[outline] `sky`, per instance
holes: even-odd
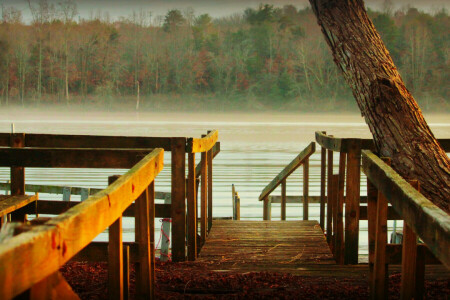
[[[168,10],[176,8],[182,11],[192,8],[196,15],[207,13],[214,17],[220,17],[242,12],[245,8],[250,7],[256,8],[260,3],[274,4],[276,6],[282,6],[288,4],[292,4],[299,8],[303,8],[310,5],[308,0],[289,0],[263,1],[259,0],[255,1],[243,0],[195,0],[191,1],[175,0],[73,0],[76,2],[80,18],[88,18],[94,14],[107,11],[112,18],[125,17],[130,15],[134,11],[142,10],[151,11],[152,16],[165,15]],[[449,9],[450,0],[392,0],[395,10],[409,5],[428,12],[433,12],[443,8]],[[7,6],[13,6],[21,10],[25,21],[30,18],[30,12],[28,7],[27,0],[0,0],[0,4]],[[382,9],[384,0],[365,0],[367,6],[373,9],[378,10]],[[61,2],[61,0],[48,0],[55,3]],[[30,0],[36,2],[39,0]]]

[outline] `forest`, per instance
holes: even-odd
[[[336,68],[311,8],[297,9],[293,4],[280,7],[264,4],[227,17],[214,18],[207,14],[196,14],[194,10],[169,10],[165,16],[153,16],[151,11],[137,11],[131,15],[112,20],[106,11],[94,13],[88,18],[80,18],[74,1],[67,0],[55,5],[43,0],[28,3],[32,19],[25,21],[22,12],[13,7],[2,7],[0,26],[0,106],[93,105],[99,108],[156,109],[201,109],[224,110],[242,109],[257,110],[357,110],[351,91]],[[431,14],[409,7],[397,11],[387,8],[383,11],[369,11],[370,16],[393,58],[407,86],[425,111],[450,111],[449,69],[450,17],[444,9]]]

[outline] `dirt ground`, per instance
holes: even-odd
[[[156,262],[156,289],[155,294],[157,299],[367,299],[369,295],[367,278],[352,279],[315,278],[276,273],[260,272],[241,273],[223,272],[210,272],[203,266],[197,263],[164,263]],[[107,263],[86,263],[72,262],[67,264],[61,269],[62,273],[77,294],[83,299],[107,299]],[[425,285],[426,295],[425,299],[447,299],[450,294],[450,280],[439,280],[431,282],[427,281]],[[399,299],[400,274],[394,274],[389,277],[389,293],[390,299]],[[132,266],[130,277],[130,285],[131,299],[134,299],[135,286],[134,271]]]

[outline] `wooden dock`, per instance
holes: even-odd
[[[201,250],[197,261],[206,263],[214,270],[255,271],[271,271],[294,270],[310,264],[334,265],[335,261],[326,241],[325,237],[317,221],[248,221],[214,220],[210,234]]]

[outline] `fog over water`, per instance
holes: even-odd
[[[221,143],[221,153],[214,159],[214,216],[227,217],[232,216],[231,184],[235,184],[241,198],[241,219],[262,220],[262,203],[258,201],[258,197],[264,187],[302,150],[314,139],[314,132],[320,130],[339,137],[370,138],[370,133],[363,119],[357,114],[341,113],[319,114],[246,113],[102,113],[78,111],[66,112],[7,110],[0,110],[0,132],[10,132],[11,122],[15,123],[15,132],[66,134],[149,136],[176,136],[199,137],[208,130],[215,129],[219,130],[219,139]],[[26,183],[33,184],[92,187],[105,188],[108,175],[123,174],[126,170],[73,169],[35,169],[27,168],[26,173]],[[426,117],[431,128],[438,138],[450,138],[450,121],[449,114],[433,114]],[[319,166],[320,152],[311,157],[310,178],[310,195],[318,195],[320,173]],[[170,154],[165,152],[165,168],[156,180],[156,190],[170,192]],[[302,191],[301,168],[287,180],[287,195],[300,195]],[[287,215],[289,220],[300,219],[302,210],[299,205],[288,204]],[[124,222],[124,240],[133,240],[134,222],[127,218]],[[367,253],[367,222],[361,222],[361,254]],[[318,220],[319,214],[318,204],[310,204],[310,218]],[[0,167],[0,183],[9,179],[9,169]],[[280,218],[279,205],[274,205],[272,212],[275,220]],[[363,175],[362,180],[362,195],[365,195],[365,179]],[[108,235],[102,234],[97,238],[104,241]],[[52,198],[48,195],[41,194],[40,199]],[[280,190],[275,190],[272,195],[280,195]],[[159,239],[159,219],[156,226]]]

